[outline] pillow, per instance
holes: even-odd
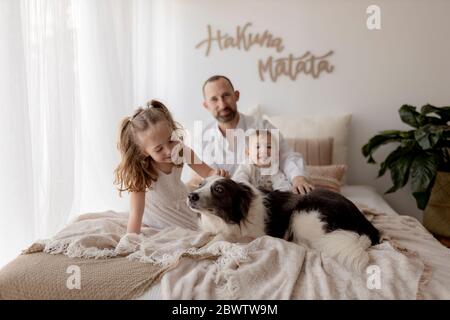
[[[325,138],[285,138],[286,143],[296,152],[300,153],[305,161],[307,165],[315,165],[320,166],[327,165],[331,165],[332,163],[333,138],[329,137]]]
[[[342,184],[342,181],[347,169],[347,165],[330,165],[326,166],[306,166],[306,169],[309,176],[309,179],[314,186],[324,188],[335,192],[340,193],[340,188]]]
[[[348,138],[348,134],[351,118],[350,114],[344,115],[322,116],[300,117],[302,116],[270,116],[264,115],[264,118],[280,129],[285,139],[286,138],[320,138],[333,137],[332,164],[347,164]]]
[[[307,165],[306,169],[309,179],[314,186],[324,188],[335,192],[340,193],[340,188],[342,184],[342,180],[345,174],[347,169],[347,165],[333,165],[321,166]],[[198,187],[198,184],[203,180],[200,176],[193,171],[193,177],[186,183],[187,189],[191,192]]]

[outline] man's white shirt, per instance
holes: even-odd
[[[227,140],[219,129],[218,123],[215,119],[202,128],[202,141],[195,141],[191,147],[200,159],[215,169],[223,169],[228,171],[232,176],[236,171],[238,166],[246,161],[245,152],[245,139],[241,139],[237,138],[230,141]],[[289,147],[280,132],[278,136],[279,154],[279,167],[291,182],[295,176],[306,176],[305,164],[301,154],[295,152]],[[236,136],[243,135],[250,129],[254,129],[279,130],[267,120],[239,113],[239,120],[236,129],[231,129]]]

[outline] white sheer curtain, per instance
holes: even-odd
[[[165,35],[171,23],[171,1],[152,0],[0,0],[0,97],[2,125],[0,129],[2,182],[0,192],[0,266],[15,257],[20,251],[34,240],[52,235],[72,217],[81,213],[106,210],[127,210],[128,198],[119,198],[113,184],[113,171],[119,159],[115,146],[119,119],[152,97],[168,99],[167,81],[171,78],[168,61],[171,57],[170,42]]]

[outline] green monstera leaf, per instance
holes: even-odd
[[[398,142],[402,141],[402,131],[396,130],[387,130],[381,132],[370,139],[368,143],[362,147],[362,152],[365,157],[369,157],[368,162],[371,163],[376,163],[372,156],[373,153],[381,146],[388,143],[393,142]]]
[[[439,123],[444,125],[448,123],[450,120],[450,106],[446,107],[435,107],[429,104],[425,105],[421,108],[421,115],[425,116],[431,113],[434,113],[439,116],[440,120]],[[429,117],[427,118],[434,119],[433,117]]]
[[[399,110],[400,117],[403,122],[415,128],[419,128],[421,124],[420,119],[420,113],[416,111],[416,107],[415,107],[408,105],[403,105]]]
[[[434,148],[439,141],[444,138],[444,130],[445,130],[444,126],[438,125],[427,124],[427,125],[417,129],[414,134],[416,140],[419,144],[423,150],[428,150]]]
[[[432,186],[436,177],[440,159],[438,155],[431,153],[424,153],[417,156],[414,160],[411,165],[411,188],[419,209],[424,210],[428,202],[431,192]]]

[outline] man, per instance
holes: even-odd
[[[239,113],[237,109],[237,104],[240,95],[239,91],[235,90],[230,80],[226,76],[216,75],[206,80],[203,86],[203,92],[204,100],[203,105],[213,116],[218,121],[213,121],[203,129],[202,140],[202,150],[196,150],[198,155],[202,154],[204,161],[217,169],[226,169],[232,176],[239,165],[239,160],[230,163],[227,161],[217,161],[217,157],[213,156],[214,150],[222,148],[225,154],[224,159],[235,159],[236,152],[239,155],[245,154],[244,146],[240,143],[235,144],[234,139],[228,139],[227,130],[241,129],[245,132],[249,129],[265,129],[270,130],[276,128],[266,120],[259,119]],[[300,154],[294,152],[286,143],[280,133],[279,139],[280,153],[279,165],[281,169],[291,182],[293,193],[306,194],[314,188],[306,178],[305,167],[303,159]]]

